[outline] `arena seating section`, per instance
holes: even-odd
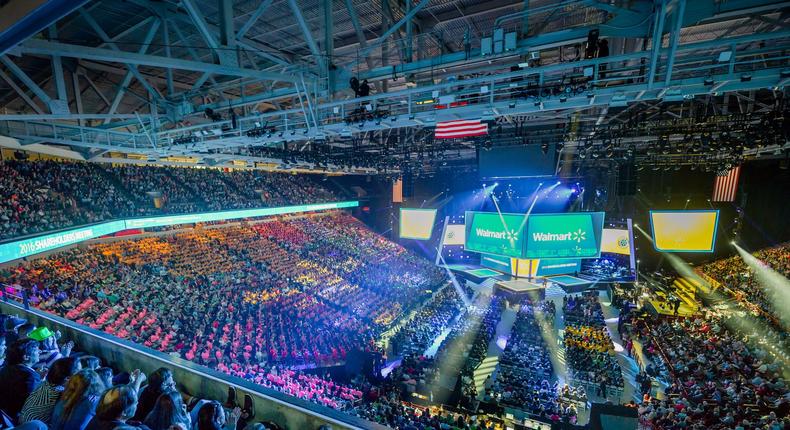
[[[724,293],[730,292],[730,299],[713,307],[703,308],[699,314],[691,318],[653,317],[631,314],[625,326],[630,328],[627,335],[641,343],[650,363],[648,372],[669,382],[666,399],[645,401],[639,409],[642,422],[648,428],[704,428],[713,429],[752,428],[786,428],[790,403],[786,371],[790,362],[790,344],[786,330],[777,317],[785,304],[770,301],[763,286],[755,280],[754,274],[739,256],[703,265],[700,270],[722,284]],[[784,244],[754,253],[755,257],[784,276],[790,276],[790,246]]]
[[[0,160],[0,240],[35,234],[47,231],[110,219],[149,215],[199,212],[316,203],[340,200],[333,192],[305,175],[293,175],[282,173],[266,173],[259,171],[224,171],[202,168],[175,168],[135,165],[116,165],[80,162]],[[154,196],[160,197],[161,207],[154,207]]]
[[[66,250],[0,270],[0,279],[5,293],[40,309],[118,337],[299,397],[397,428],[463,427],[469,416],[448,414],[433,417],[410,403],[410,393],[422,393],[457,377],[462,387],[460,405],[471,406],[481,394],[495,398],[499,405],[520,408],[540,417],[575,422],[577,404],[584,406],[590,389],[618,400],[624,381],[597,295],[566,296],[562,309],[565,324],[563,340],[570,387],[558,384],[542,324],[554,325],[554,302],[521,302],[495,377],[483,394],[471,378],[494,336],[505,304],[498,298],[467,308],[440,268],[374,233],[348,213],[333,213],[226,226],[199,226],[191,230],[103,242]],[[790,407],[786,374],[790,344],[777,312],[781,310],[739,257],[700,266],[701,271],[722,284],[727,300],[690,318],[648,315],[640,310],[627,313],[621,320],[621,333],[629,354],[633,343],[640,343],[646,366],[644,374],[667,382],[665,399],[651,399],[650,383],[642,384],[643,402],[638,406],[642,428],[779,428]],[[299,176],[243,171],[103,165],[79,163],[5,161],[0,164],[0,240],[118,217],[310,203],[339,199],[321,183]],[[403,361],[384,382],[359,377],[345,383],[309,372],[311,368],[343,364],[350,351],[379,351],[376,341],[389,331],[392,353]],[[790,245],[785,244],[753,254],[784,277],[790,276]],[[70,353],[71,346],[49,341],[42,359],[49,363]],[[9,339],[24,334],[18,322],[2,317]],[[424,355],[440,333],[447,332],[433,356]],[[155,209],[150,192],[161,193],[165,205]],[[134,369],[115,369],[116,380]]]

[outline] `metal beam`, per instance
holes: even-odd
[[[112,42],[116,42],[135,32],[140,29],[145,27],[152,21],[158,19],[154,16],[150,16],[142,20],[125,30],[113,36],[111,39]],[[96,47],[102,48],[107,47],[108,43],[103,42]]]
[[[386,41],[387,38],[394,33],[403,25],[409,20],[413,18],[424,6],[428,4],[430,0],[421,0],[420,3],[413,8],[400,20],[396,24],[391,27],[375,41],[360,53],[361,56],[366,56],[374,48],[380,44]],[[294,0],[290,0],[291,2],[296,1]]]
[[[106,105],[107,107],[111,106],[111,103],[89,76],[86,74],[82,74],[82,75],[94,91],[102,100]]]
[[[321,54],[310,30],[304,18],[298,5],[295,0],[288,0],[289,5],[301,29],[308,46],[315,57],[318,64],[321,64]]]
[[[171,57],[170,35],[169,32],[168,19],[161,19],[162,27],[163,42],[165,46],[165,57]],[[166,76],[167,92],[168,96],[172,96],[174,94],[174,90],[173,75],[172,68],[168,67],[166,70]],[[150,42],[145,44],[147,45],[151,43]],[[144,51],[140,53],[146,53]]]
[[[11,77],[1,70],[0,71],[0,79],[4,80],[20,97],[35,111],[40,114],[44,113],[41,109],[21,88],[15,83]]]
[[[109,45],[112,50],[121,53],[125,52],[120,49],[111,39],[98,23],[84,8],[80,8],[78,11],[83,18],[100,38]],[[134,76],[149,93],[155,99],[160,98],[161,96],[156,88],[150,85],[150,84],[142,75],[134,64],[128,62],[124,62]],[[158,28],[159,22],[155,20],[157,26]]]
[[[663,28],[665,19],[667,2],[670,0],[660,0],[660,6],[656,12],[657,14],[653,31],[652,42],[652,51],[648,76],[648,89],[652,89],[658,64],[659,54],[661,48],[663,37]]]
[[[203,73],[199,79],[195,81],[194,85],[193,85],[191,90],[193,91],[198,89],[210,78],[211,74],[207,72]]]
[[[671,39],[669,51],[667,55],[667,66],[665,74],[665,86],[669,86],[671,80],[673,68],[674,67],[675,55],[679,42],[683,19],[685,11],[686,0],[679,0],[675,12],[675,23],[673,31],[671,35]]]
[[[81,97],[82,93],[79,82],[79,77],[77,72],[71,73],[72,81],[72,85],[75,101],[78,116],[84,114],[83,106]],[[80,118],[78,120],[80,126],[84,126],[84,119]]]
[[[51,109],[52,98],[41,88],[5,54],[0,57],[0,62],[6,65],[13,75],[14,75],[21,81],[41,100]]]
[[[246,33],[250,30],[260,17],[271,5],[273,0],[263,0],[249,18],[236,33],[236,39],[239,40],[243,38]]]
[[[333,7],[333,0],[323,0],[322,4],[323,8],[324,22],[324,46],[325,58],[324,58],[327,69],[327,73],[329,92],[330,97],[334,93],[336,84],[335,81],[336,74],[331,72],[330,67],[334,61],[333,57],[334,49],[334,30]]]
[[[56,52],[63,56],[100,61],[118,62],[130,64],[165,68],[170,67],[182,70],[188,70],[233,76],[254,78],[265,80],[279,80],[289,82],[295,82],[297,78],[291,75],[246,69],[215,64],[149,55],[140,54],[124,51],[112,51],[97,48],[38,40],[33,39],[21,44],[16,50],[22,53],[36,55],[51,55]]]
[[[222,46],[231,47],[235,46],[236,39],[234,33],[234,25],[233,21],[234,17],[233,8],[233,0],[217,0],[220,20],[220,39],[219,41]]]
[[[124,96],[133,76],[131,69],[129,69],[119,84],[111,105],[110,105],[107,113],[111,115],[115,113]],[[158,20],[153,22],[146,35],[142,45],[139,49],[139,53],[144,54],[147,50],[157,31],[160,25],[160,21]],[[106,125],[110,119],[108,118],[104,122]]]
[[[55,78],[55,83],[58,99],[66,103],[68,99],[66,88],[65,80],[62,66],[61,57],[55,54],[52,58],[52,64],[53,74]],[[50,26],[48,31],[50,39],[58,40],[57,24],[54,24]]]
[[[202,13],[193,0],[181,0],[181,3],[184,7],[198,31],[208,46],[214,50],[217,50],[220,46],[218,42],[214,37],[214,34],[210,31]]]
[[[136,119],[138,115],[132,114],[86,114],[82,113],[74,114],[48,114],[42,113],[40,114],[18,114],[14,115],[10,114],[0,114],[0,120],[7,121],[30,121],[53,120],[81,120],[79,121],[90,119]]]

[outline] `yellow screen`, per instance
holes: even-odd
[[[400,212],[400,237],[403,238],[423,240],[429,240],[431,237],[436,216],[436,209],[410,209],[402,208]]]
[[[602,245],[601,252],[621,254],[626,255],[630,255],[629,231],[626,229],[612,229],[604,228],[602,236]]]
[[[712,252],[714,247],[718,216],[718,211],[714,210],[706,211],[651,211],[651,222],[655,247],[658,251],[671,252]]]
[[[517,259],[517,265],[516,276],[521,277],[535,277],[539,266],[540,259]]]
[[[456,245],[464,245],[465,241],[465,224],[448,224],[445,229],[444,239],[443,246]]]

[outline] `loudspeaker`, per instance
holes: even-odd
[[[617,190],[617,196],[632,196],[636,194],[637,186],[637,174],[635,166],[633,162],[626,162],[628,163],[621,164],[618,169]]]

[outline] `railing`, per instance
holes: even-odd
[[[52,123],[30,121],[10,120],[0,121],[0,134],[10,136],[21,140],[71,144],[79,146],[101,147],[114,150],[140,150],[153,148],[147,135],[122,132],[51,122]]]
[[[385,430],[383,426],[255,384],[240,378],[224,374],[208,368],[98,331],[36,309],[27,310],[19,304],[0,300],[0,309],[3,313],[19,315],[38,326],[47,326],[53,331],[60,330],[66,338],[74,341],[81,350],[85,350],[118,368],[129,370],[138,368],[149,374],[159,367],[166,367],[171,369],[182,390],[195,397],[211,399],[225,399],[228,387],[234,387],[238,390],[252,395],[256,412],[256,421],[269,420],[289,429],[316,429],[325,424],[344,429],[364,429]]]

